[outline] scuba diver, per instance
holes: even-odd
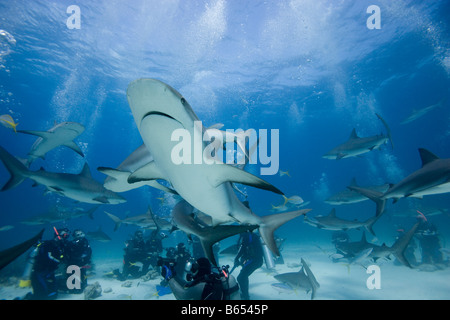
[[[175,266],[176,276],[180,282],[185,282],[186,279],[183,278],[183,274],[185,265],[191,260],[192,256],[188,249],[187,248],[184,243],[180,242],[176,247],[174,259],[175,259]]]
[[[149,257],[148,257],[150,265],[155,268],[157,265],[158,258],[161,254],[163,250],[162,239],[163,239],[167,237],[164,233],[158,233],[158,231],[157,230],[153,230],[146,244]]]
[[[119,280],[126,280],[130,276],[137,278],[143,275],[147,274],[150,263],[149,254],[147,250],[147,246],[145,242],[142,230],[137,230],[134,235],[133,239],[128,240],[124,249],[125,252],[123,262],[123,269],[122,274],[119,275]],[[142,270],[140,270],[140,267],[136,265],[137,261],[142,263]]]
[[[174,295],[177,300],[240,300],[239,290],[239,286],[234,277],[228,273],[228,267],[217,268],[219,272],[213,272],[211,264],[207,258],[201,257],[193,262],[189,261],[186,265],[184,269],[189,270],[185,280],[187,281],[184,285],[177,280],[174,263],[163,263],[161,273],[164,278],[168,283]]]
[[[57,298],[58,294],[58,284],[56,280],[55,271],[59,268],[60,263],[65,262],[65,255],[67,248],[67,240],[70,235],[68,229],[66,228],[58,230],[54,228],[55,232],[54,239],[41,242],[36,246],[36,253],[30,278],[31,278],[32,293],[27,294],[24,299],[31,300],[53,300]]]
[[[90,268],[92,254],[92,250],[87,239],[86,240],[85,233],[81,230],[77,229],[72,233],[73,241],[68,242],[67,249],[67,266],[74,265],[80,267],[80,278],[81,284],[80,289],[72,289],[69,293],[82,293],[87,285],[87,278],[86,273],[88,268]]]
[[[349,258],[352,256],[341,250],[341,246],[342,246],[349,243],[350,242],[350,238],[346,231],[334,231],[332,234],[332,244],[334,244],[337,253],[331,256],[333,262],[337,262],[341,261],[342,258]]]
[[[264,254],[260,237],[256,234],[250,231],[247,231],[241,234],[238,242],[239,246],[238,252],[236,257],[235,257],[233,269],[240,265],[243,266],[237,278],[241,292],[241,296],[243,300],[250,300],[249,293],[249,277],[254,271],[262,266],[264,259]]]
[[[422,257],[421,262],[423,264],[443,264],[443,256],[440,250],[442,247],[437,229],[434,224],[424,221],[419,226],[417,230],[415,235],[419,242]]]

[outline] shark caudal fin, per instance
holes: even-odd
[[[206,256],[210,261],[213,265],[218,266],[213,252],[213,246],[215,243],[227,238],[247,231],[251,231],[257,228],[259,226],[251,225],[219,225],[214,227],[207,227],[203,228],[201,233],[196,234],[200,240],[203,250]]]
[[[391,248],[392,252],[392,253],[401,263],[410,268],[412,268],[412,267],[404,255],[404,253],[411,240],[414,235],[416,230],[418,227],[420,223],[418,221],[412,228],[395,242]]]
[[[120,226],[122,222],[122,220],[116,216],[112,214],[105,211],[104,211],[113,221],[115,224],[114,231],[118,231],[117,230]]]
[[[0,159],[3,163],[9,172],[11,176],[7,183],[2,187],[1,191],[9,190],[17,186],[25,180],[28,170],[23,163],[18,160],[2,147],[0,145]]]
[[[280,256],[280,253],[276,244],[274,237],[274,231],[279,227],[289,221],[299,216],[304,215],[312,209],[303,209],[289,212],[274,214],[261,217],[262,222],[259,226],[259,230],[261,237],[270,250],[277,256]]]
[[[384,195],[380,192],[379,191],[371,190],[355,186],[348,186],[347,188],[350,190],[357,192],[375,202],[376,206],[376,212],[375,216],[379,218],[384,211],[385,209],[386,200],[380,198]]]

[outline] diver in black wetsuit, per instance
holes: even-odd
[[[419,241],[421,251],[422,259],[422,264],[443,264],[443,256],[440,250],[442,247],[437,229],[434,224],[427,222],[423,222],[416,231],[415,235]]]
[[[58,284],[56,280],[55,273],[59,266],[64,260],[67,247],[67,238],[69,237],[69,233],[67,229],[55,230],[55,234],[54,239],[41,242],[37,246],[37,253],[34,259],[33,267],[31,275],[31,284],[33,293],[28,294],[24,299],[35,300],[53,300],[57,298],[58,294]]]
[[[227,267],[218,268],[218,272],[213,272],[210,261],[206,257],[202,257],[192,262],[188,262],[184,268],[188,273],[186,278],[187,282],[181,282],[176,275],[174,263],[162,265],[162,275],[167,282],[177,300],[239,300],[239,286],[234,277],[228,273]]]
[[[68,243],[67,248],[67,266],[74,265],[80,267],[80,289],[72,289],[69,293],[82,293],[87,285],[87,278],[86,273],[88,268],[90,268],[92,254],[92,250],[89,244],[89,241],[87,240],[83,231],[78,229],[73,232],[73,240]]]
[[[149,240],[148,238],[146,245],[149,256],[149,258],[148,256],[149,262],[152,267],[156,268],[157,264],[158,258],[161,254],[163,250],[162,239],[166,237],[163,233],[159,233],[157,232],[159,231],[155,230],[151,233]]]
[[[119,280],[126,280],[130,274],[133,278],[139,278],[137,277],[147,274],[150,263],[149,255],[147,246],[144,240],[143,233],[141,230],[137,230],[134,235],[133,239],[127,241],[126,246],[124,250],[125,251],[123,263],[123,270],[121,275],[119,275]],[[136,262],[142,262],[142,271],[136,264]]]
[[[260,236],[250,231],[241,234],[238,244],[239,244],[239,249],[236,257],[234,262],[235,266],[239,265],[243,266],[237,278],[240,287],[242,300],[250,300],[249,293],[249,277],[254,271],[262,266],[264,258],[264,254],[262,248]]]

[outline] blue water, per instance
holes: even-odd
[[[32,164],[32,171],[43,167],[48,171],[78,173],[87,160],[95,180],[102,181],[106,177],[95,169],[100,166],[117,167],[142,141],[127,103],[125,91],[131,81],[142,77],[156,78],[169,84],[184,96],[205,126],[223,122],[225,129],[278,129],[280,134],[280,170],[289,172],[291,177],[276,175],[262,177],[289,195],[297,195],[310,202],[311,216],[328,213],[332,207],[323,201],[332,194],[345,188],[354,176],[361,185],[395,183],[421,166],[418,147],[426,148],[442,158],[450,158],[450,92],[449,1],[443,1],[193,1],[16,1],[0,0],[0,29],[8,33],[0,33],[0,114],[10,114],[22,130],[48,130],[56,123],[71,121],[82,123],[87,129],[76,141],[85,154],[85,159],[63,147],[53,150]],[[22,225],[22,219],[44,212],[56,204],[86,208],[90,206],[54,194],[44,195],[43,187],[34,187],[28,179],[16,188],[0,193],[0,226],[13,225],[12,230],[0,232],[0,249],[9,247],[37,232],[42,227]],[[159,205],[160,191],[143,188],[121,194],[128,200],[124,204],[104,206],[96,212],[94,220],[80,218],[57,224],[92,231],[100,227],[114,239],[108,244],[93,244],[98,254],[121,254],[123,243],[136,229],[130,226],[113,233],[113,222],[102,212],[106,210],[121,217],[145,213],[149,203],[159,214],[167,214],[169,209]],[[348,138],[353,128],[363,137],[386,131],[374,113],[380,113],[390,126],[395,147],[385,146],[359,157],[337,160],[323,159],[322,155]],[[398,227],[413,225],[415,218],[395,219],[389,212],[427,206],[449,209],[449,194],[426,196],[424,200],[402,199],[396,205],[389,204],[387,213],[374,227],[381,238],[392,240]],[[329,242],[331,233],[313,228],[298,219],[280,228],[279,233],[292,242]],[[25,157],[36,138],[0,126],[0,145],[17,157]],[[268,214],[272,205],[283,203],[279,195],[249,187],[244,187],[254,211],[260,215]],[[359,204],[336,207],[339,216],[364,220],[374,214],[374,204],[367,201]],[[380,7],[381,29],[368,30],[365,22],[370,16],[365,10],[372,4]],[[408,124],[400,124],[411,112],[437,103],[446,98],[444,105]],[[68,29],[66,22],[70,15],[65,10],[75,3],[81,10],[81,29]],[[438,227],[445,241],[450,233],[449,215],[429,217]],[[0,185],[10,178],[3,164],[0,168]],[[44,239],[52,237],[51,225],[45,225]],[[258,175],[260,164],[250,166],[249,171]]]

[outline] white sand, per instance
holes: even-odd
[[[315,246],[286,246],[283,252],[285,263],[276,265],[275,272],[269,272],[264,268],[259,269],[250,276],[250,295],[253,300],[309,300],[311,296],[304,291],[280,292],[273,288],[272,284],[277,282],[272,276],[277,273],[294,272],[298,271],[300,267],[293,268],[292,264],[300,264],[301,257],[306,260],[320,285],[316,295],[316,300],[358,300],[363,299],[406,300],[410,299],[431,300],[450,299],[450,268],[429,272],[416,269],[410,269],[404,266],[395,265],[392,261],[385,261],[380,264],[380,289],[368,289],[366,282],[371,275],[363,267],[354,265],[349,268],[342,263],[334,263],[328,258],[328,254],[333,252],[332,247],[325,248],[328,252],[322,251]],[[109,287],[113,290],[108,293],[103,292],[97,300],[174,300],[173,294],[159,296],[156,292],[156,285],[160,283],[160,279],[145,281],[138,279],[132,280],[132,287],[122,287],[123,282],[104,276],[104,274],[121,266],[122,259],[112,259],[108,260],[96,261],[96,274],[89,278],[88,283],[92,284],[97,281],[101,286],[103,291]],[[2,286],[0,290],[0,299],[8,300],[25,295],[31,289],[12,286]],[[59,300],[84,300],[84,294],[59,294]],[[220,256],[220,263],[232,265],[233,256]],[[237,268],[233,273],[234,277],[238,275],[240,268]]]

